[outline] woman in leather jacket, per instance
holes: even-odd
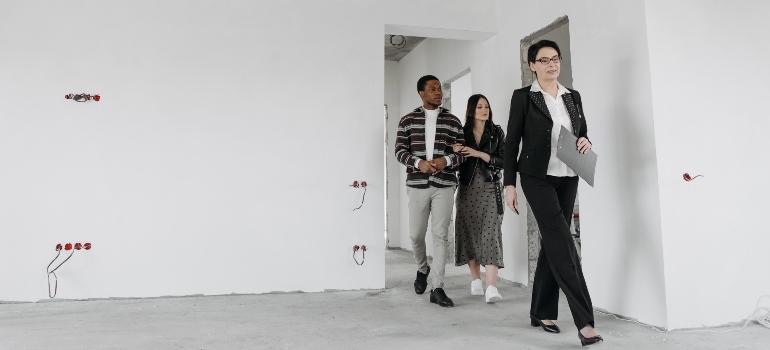
[[[484,295],[488,304],[502,299],[496,287],[498,268],[503,268],[503,259],[501,226],[503,218],[503,205],[500,182],[500,171],[503,167],[503,157],[505,138],[502,128],[494,124],[488,100],[485,96],[478,94],[470,97],[468,101],[464,130],[466,145],[454,144],[454,152],[460,152],[469,158],[459,166],[459,185],[456,200],[457,212],[455,224],[456,266],[468,264],[472,276],[471,289],[472,295]],[[485,265],[487,288],[485,293],[480,278],[480,265]]]

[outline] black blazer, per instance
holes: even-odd
[[[551,131],[553,123],[542,92],[531,92],[531,85],[523,88],[515,90],[512,97],[505,145],[504,170],[504,186],[512,185],[516,186],[517,172],[545,179],[549,160],[551,155]],[[576,90],[568,89],[571,93],[561,95],[564,101],[571,120],[574,134],[578,137],[587,137],[587,127],[580,95]],[[519,146],[521,142],[521,153],[517,161],[516,157],[519,153]]]
[[[504,160],[503,161],[504,154],[505,134],[501,126],[493,124],[493,134],[490,134],[489,130],[485,127],[480,143],[477,148],[475,137],[472,132],[465,134],[465,146],[486,153],[490,155],[490,161],[488,164],[479,158],[472,158],[468,157],[459,167],[459,181],[464,185],[470,185],[474,176],[476,167],[480,166],[485,182],[490,182],[500,180],[499,170],[503,168]]]

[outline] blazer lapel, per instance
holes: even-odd
[[[548,109],[546,103],[542,94],[542,92],[536,92],[530,91],[529,93],[531,99],[538,108],[544,114],[550,119],[552,119],[552,118]]]
[[[579,121],[581,116],[579,115],[571,93],[566,93],[562,95],[562,97],[564,102],[570,118],[573,128],[573,134],[577,136],[580,131],[579,129],[581,124]]]

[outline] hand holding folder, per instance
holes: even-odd
[[[594,179],[597,157],[596,153],[591,150],[582,155],[577,149],[577,144],[578,138],[570,132],[563,126],[561,126],[556,156],[574,171],[591,186],[594,187]]]

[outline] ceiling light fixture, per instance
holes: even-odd
[[[401,49],[405,47],[406,43],[406,39],[404,36],[400,35],[390,35],[390,43],[393,47],[397,49]],[[400,40],[396,40],[398,41],[398,43],[394,43],[394,37],[400,37]]]

